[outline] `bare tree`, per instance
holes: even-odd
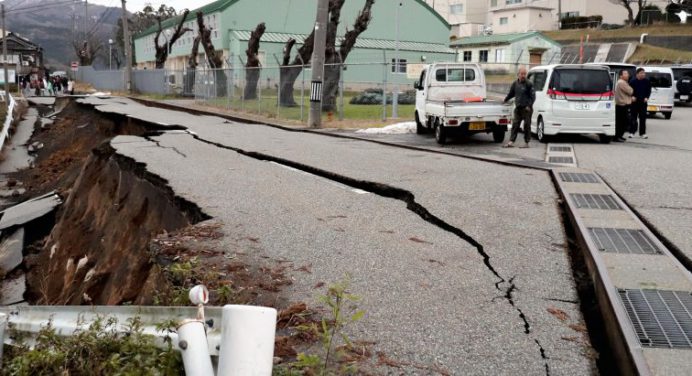
[[[188,57],[187,68],[184,78],[184,89],[183,91],[184,95],[188,95],[192,94],[194,88],[196,77],[196,71],[198,64],[199,47],[201,39],[199,35],[194,38],[190,56]]]
[[[185,9],[173,34],[164,46],[159,46],[159,38],[162,32],[162,17],[157,17],[158,29],[154,39],[154,43],[156,51],[156,69],[163,69],[166,61],[172,49],[172,47],[178,40],[181,37],[187,32],[192,30],[188,28],[184,28],[183,26],[189,13],[189,9]]]
[[[366,30],[372,18],[371,10],[375,0],[367,0],[355,21],[352,29],[347,32],[341,41],[338,51],[336,48],[336,31],[338,24],[338,19],[328,25],[334,29],[334,36],[331,35],[333,29],[328,29],[328,42],[326,52],[326,60],[324,84],[322,107],[322,111],[334,111],[336,108],[336,102],[338,87],[341,75],[341,69],[340,64],[343,64],[354,47],[359,36]]]
[[[647,6],[647,0],[636,0],[638,7],[637,17],[635,18],[634,10],[633,9],[631,3],[634,3],[635,0],[610,0],[611,3],[622,5],[627,10],[628,14],[628,25],[633,26],[639,22],[642,9]]]
[[[212,69],[212,73],[214,76],[214,80],[216,88],[216,93],[217,97],[222,97],[226,95],[227,78],[225,72],[222,70],[224,61],[222,57],[222,52],[216,50],[212,42],[211,37],[212,30],[204,24],[203,12],[200,11],[196,13],[199,32],[200,42],[206,54],[208,66]]]
[[[260,73],[260,67],[261,63],[258,55],[260,43],[260,40],[266,29],[265,23],[260,23],[252,33],[248,42],[248,47],[246,51],[247,59],[246,66],[246,84],[244,92],[244,99],[257,99],[257,90]]]
[[[91,35],[88,40],[84,40],[81,45],[77,42],[73,42],[73,46],[75,53],[79,60],[80,66],[88,66],[92,65],[96,57],[100,51],[104,48],[104,44],[94,35]]]

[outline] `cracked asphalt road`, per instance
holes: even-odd
[[[313,299],[317,292],[312,287],[318,282],[334,282],[347,273],[352,275],[354,293],[362,296],[367,318],[354,329],[353,338],[377,341],[377,348],[397,360],[440,366],[455,374],[546,374],[546,364],[551,374],[590,374],[593,370],[593,360],[586,356],[589,346],[570,339],[582,335],[568,326],[581,321],[574,284],[554,188],[547,173],[446,156],[387,147],[365,142],[289,132],[262,126],[232,123],[211,116],[197,116],[147,107],[131,103],[120,104],[109,102],[99,110],[119,113],[155,123],[184,126],[197,135],[167,134],[150,138],[118,137],[112,143],[118,152],[146,164],[149,171],[168,180],[177,194],[200,205],[207,213],[223,221],[228,236],[237,237],[246,234],[262,239],[262,252],[271,257],[312,265],[312,274],[294,272],[295,284],[286,292],[295,300]],[[362,194],[334,181],[340,177],[351,183],[366,181],[408,192],[415,197],[415,202],[442,222],[427,221],[405,200],[377,192]],[[258,160],[264,155],[296,167],[307,167],[333,174],[330,180]],[[561,309],[570,318],[564,323],[547,311]],[[246,157],[226,148],[239,149]]]

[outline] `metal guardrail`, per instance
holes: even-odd
[[[93,321],[100,318],[115,319],[124,334],[129,319],[137,318],[142,322],[142,334],[154,336],[156,345],[166,349],[168,342],[173,343],[173,348],[181,353],[186,374],[203,376],[214,375],[211,357],[218,357],[218,375],[271,375],[273,367],[273,357],[277,312],[274,308],[237,305],[227,305],[223,307],[203,307],[208,299],[208,291],[202,286],[197,286],[190,291],[190,300],[199,307],[101,306],[18,306],[0,307],[0,344],[14,345],[13,341],[6,333],[11,330],[29,335],[23,344],[32,346],[36,335],[50,323],[56,334],[67,337],[73,335],[77,330],[86,328]],[[175,331],[161,330],[157,327],[175,322]],[[2,346],[0,346],[0,365],[2,361]]]
[[[11,124],[13,120],[13,112],[16,105],[16,101],[11,94],[7,94],[7,98],[9,99],[9,106],[7,111],[7,115],[1,131],[0,132],[0,149],[3,147],[6,140],[9,135],[9,129]],[[4,90],[0,95],[5,96]]]

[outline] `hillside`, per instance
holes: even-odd
[[[76,57],[72,45],[73,37],[72,26],[76,25],[77,39],[83,39],[85,11],[83,2],[77,3],[61,0],[5,0],[7,12],[7,26],[8,30],[19,34],[42,46],[45,52],[44,56],[46,66],[55,69],[65,69]],[[117,22],[121,15],[121,9],[117,7],[108,7],[89,4],[87,28],[100,41],[105,45],[100,62],[96,62],[103,65],[108,64],[108,55],[107,40],[114,37]]]
[[[591,41],[618,39],[628,38],[637,39],[644,33],[648,33],[651,36],[692,36],[692,23],[685,25],[657,25],[646,27],[628,27],[612,30],[588,29],[577,29],[553,31],[545,31],[541,33],[556,41],[563,43],[578,42],[582,36],[588,35]]]

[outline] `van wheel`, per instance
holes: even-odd
[[[438,144],[442,145],[446,144],[447,138],[446,132],[444,126],[437,121],[436,120],[435,127],[435,138]]]
[[[537,124],[537,136],[538,140],[542,143],[547,143],[549,138],[545,135],[544,130],[544,123],[542,118],[539,118]]]
[[[600,143],[604,144],[608,144],[611,142],[612,138],[612,137],[603,134],[599,134],[599,137]]]
[[[420,121],[418,112],[416,111],[414,115],[416,124],[416,133],[419,134],[424,134],[428,131],[427,130],[424,125]]]
[[[504,141],[506,132],[505,130],[498,127],[494,130],[493,131],[493,139],[495,143],[501,143]]]
[[[668,112],[664,113],[664,115],[665,119],[670,120],[672,116],[672,112]]]

